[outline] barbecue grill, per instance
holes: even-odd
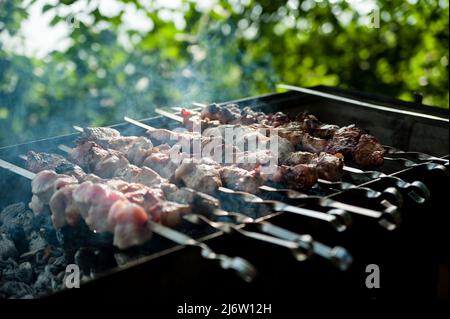
[[[353,123],[368,130],[386,145],[387,151],[385,164],[376,171],[362,171],[349,167],[340,182],[320,182],[319,187],[305,193],[309,196],[316,196],[313,201],[294,191],[265,188],[264,198],[315,211],[325,212],[323,201],[335,201],[344,212],[350,205],[383,213],[385,218],[375,218],[362,214],[352,213],[339,216],[341,227],[316,219],[284,212],[273,204],[266,205],[263,216],[258,213],[261,205],[249,202],[246,194],[224,192],[221,201],[228,209],[240,213],[247,213],[256,218],[256,223],[242,224],[227,233],[203,224],[184,223],[178,230],[206,244],[216,252],[230,256],[240,256],[256,267],[257,274],[251,283],[244,281],[231,270],[203,257],[198,246],[181,245],[157,235],[144,252],[131,249],[124,252],[118,252],[98,241],[80,240],[78,232],[65,234],[66,250],[78,250],[76,262],[82,260],[85,268],[91,263],[97,269],[95,278],[82,284],[81,289],[63,289],[45,296],[50,298],[93,297],[170,297],[173,301],[190,299],[195,300],[254,300],[261,302],[283,297],[288,300],[306,298],[362,300],[399,298],[447,298],[443,279],[448,268],[448,246],[445,234],[448,217],[441,208],[446,202],[443,185],[448,185],[448,112],[417,103],[404,102],[380,96],[322,86],[310,90],[286,86],[290,90],[284,93],[275,93],[226,102],[270,112],[282,111],[293,116],[303,111],[310,111],[326,122],[343,126]],[[296,257],[291,251],[261,240],[244,236],[242,232],[262,232],[267,222],[293,232],[284,235],[286,241],[299,240],[294,234],[308,234],[316,244],[335,249],[328,260],[317,255],[318,246],[311,250],[311,256]],[[58,145],[72,146],[79,133],[74,133],[22,144],[0,148],[0,159],[24,168],[24,163],[20,156],[31,150],[65,154]],[[29,203],[31,196],[28,179],[2,167],[0,188],[1,208],[20,202]],[[365,284],[367,274],[365,270],[370,263],[380,266],[381,289],[368,289]],[[139,121],[154,127],[175,128],[181,125],[168,116],[156,116]],[[129,123],[123,123],[112,126],[124,135],[138,135],[144,133],[143,129]],[[21,261],[33,256],[33,252],[22,252]],[[101,248],[102,254],[90,252],[96,246]],[[310,237],[302,237],[306,244]],[[345,219],[350,214],[351,222]]]

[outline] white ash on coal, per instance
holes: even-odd
[[[88,241],[82,229],[75,229],[62,230],[58,235],[52,227],[49,213],[37,216],[30,211],[24,203],[17,203],[7,207],[0,212],[0,299],[13,298],[29,299],[43,297],[65,288],[64,281],[66,266],[74,262],[80,265],[82,278],[93,278],[99,269],[104,270],[108,267],[115,266],[113,253],[108,261],[99,250],[94,248],[87,249],[80,246]],[[71,243],[65,245],[64,239]],[[103,266],[97,267],[100,263]]]
[[[176,244],[166,239],[156,237],[144,245],[130,248],[126,250],[120,250],[114,247],[111,234],[100,234],[90,231],[87,225],[83,222],[76,226],[65,226],[56,232],[52,224],[50,211],[37,215],[30,211],[24,203],[18,203],[6,207],[0,213],[0,299],[28,299],[45,297],[65,289],[66,267],[70,264],[76,264],[80,270],[80,281],[83,283],[120,265],[124,265],[161,250],[171,247]],[[199,237],[205,234],[204,230],[194,236]]]

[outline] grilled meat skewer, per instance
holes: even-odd
[[[287,153],[286,163],[290,165],[283,165],[277,168],[278,172],[273,176],[273,180],[277,182],[285,182],[293,187],[306,189],[310,187],[314,184],[318,177],[333,180],[339,179],[342,174],[342,170],[343,162],[342,157],[323,153],[318,156],[314,154],[308,157],[308,153],[302,152],[295,153]],[[151,149],[148,156],[142,163],[143,166],[150,167],[169,180],[173,173],[179,166],[170,159],[176,156],[183,158],[195,157],[195,154],[179,153],[167,145],[160,145]],[[255,170],[261,164],[272,162],[271,158],[274,156],[269,152],[260,151],[258,152],[235,152],[233,162],[238,164],[235,165],[250,171]],[[88,141],[98,141],[95,135],[90,134],[90,129],[86,128],[87,134],[83,133],[79,141],[79,146]],[[111,131],[111,139],[118,138],[118,132],[113,129],[107,128],[102,128],[102,137],[106,135],[108,131]],[[225,148],[230,148],[230,145],[218,145],[222,155],[226,152]],[[110,143],[117,151],[126,152],[123,148],[115,146],[119,143]],[[210,168],[208,176],[215,170],[210,166],[206,166],[202,163],[204,169]],[[192,163],[184,165],[191,170],[183,169],[184,172],[192,171]],[[232,170],[238,175],[244,173],[237,168]],[[215,187],[211,187],[204,192],[210,193]],[[219,183],[208,182],[205,185],[215,184],[220,187]],[[230,168],[225,169],[229,177]],[[254,172],[250,172],[250,175],[255,175]],[[269,175],[265,178],[272,178]],[[236,150],[231,150],[232,154]],[[196,186],[190,186],[189,187],[196,188]],[[213,174],[217,176],[217,172]]]
[[[234,190],[244,192],[250,195],[250,190],[258,190],[264,181],[264,175],[256,170],[250,172],[238,167],[232,166],[225,166],[219,169],[222,180],[222,184]],[[183,169],[177,169],[175,175],[188,176],[188,178],[196,178],[196,176],[203,176],[200,174],[196,174],[194,169],[198,166],[214,166],[215,162],[208,162],[208,159],[202,159],[203,163],[196,163],[194,158],[184,159],[182,166]],[[356,213],[373,217],[376,216],[380,216],[380,212],[366,210],[364,212],[360,209],[355,208],[348,204],[347,207]],[[283,174],[280,178],[293,180],[294,179],[289,177],[289,171],[283,171],[278,170],[274,175]],[[292,160],[303,161],[307,161],[308,158],[303,159],[299,157]],[[328,203],[334,207],[339,203],[332,204]],[[395,228],[394,224],[391,228]],[[315,155],[314,153],[309,155]],[[297,176],[301,176],[299,173]]]
[[[74,226],[83,218],[91,230],[97,232],[112,232],[114,236],[114,245],[122,249],[141,244],[151,238],[151,231],[147,226],[149,216],[142,207],[128,200],[125,194],[105,184],[87,181],[79,184],[77,179],[71,176],[61,174],[48,170],[43,170],[36,175],[32,182],[33,201],[30,206],[34,210],[36,198],[43,204],[49,205],[52,215],[52,220],[56,229],[60,228],[67,224]]]
[[[138,245],[150,238],[153,232],[181,245],[193,246],[200,248],[202,257],[219,262],[222,269],[234,269],[245,281],[252,281],[256,272],[255,268],[244,259],[237,257],[232,258],[222,254],[217,254],[204,243],[198,241],[184,234],[157,223],[148,218],[143,208],[137,204],[131,203],[126,199],[121,198],[121,193],[117,193],[114,189],[109,189],[103,184],[94,184],[89,181],[75,186],[77,180],[73,177],[65,175],[60,175],[48,170],[35,174],[0,159],[0,165],[35,182],[38,190],[43,183],[47,184],[46,190],[50,191],[48,180],[54,179],[53,190],[57,193],[61,191],[67,191],[65,200],[58,203],[65,205],[74,216],[88,214],[87,218],[94,217],[94,212],[99,220],[107,223],[105,228],[109,230],[113,228],[114,236],[114,244],[120,248],[126,248],[134,245]],[[338,257],[333,250],[328,250],[332,252],[325,257],[332,259]],[[72,178],[73,183],[60,183],[61,179]],[[57,206],[58,212],[62,213],[61,207]],[[42,181],[37,181],[38,174]],[[52,195],[50,202],[54,200]]]
[[[153,220],[172,226],[178,224],[180,220],[179,215],[190,212],[190,208],[185,205],[181,205],[167,200],[160,183],[160,178],[147,181],[147,185],[140,183],[140,179],[130,179],[126,182],[117,178],[111,179],[105,179],[93,174],[86,174],[81,167],[73,164],[61,156],[56,154],[37,153],[30,150],[27,157],[27,168],[33,172],[38,173],[43,170],[50,170],[70,176],[71,184],[74,179],[79,183],[87,182],[88,181],[97,184],[104,184],[127,194],[128,198],[132,201],[148,208],[147,211],[151,212]],[[40,213],[41,209],[49,200],[48,196],[44,196],[41,201],[39,196],[33,196],[30,206],[36,213]],[[167,192],[174,193],[177,189],[177,187],[168,183],[165,188]],[[157,176],[155,172],[152,173]]]
[[[331,154],[341,153],[345,156],[352,157],[357,164],[363,167],[374,167],[383,165],[384,148],[375,137],[352,125],[339,128],[338,126],[321,123],[314,115],[307,113],[303,113],[297,116],[296,120],[291,121],[287,115],[281,112],[267,115],[262,112],[257,112],[248,107],[240,108],[232,104],[224,106],[220,106],[216,104],[212,104],[204,106],[199,116],[194,116],[187,110],[182,111],[183,121],[188,127],[192,127],[192,123],[209,127],[214,123],[218,122],[222,124],[241,124],[256,127],[272,127],[277,129],[279,135],[287,139],[298,149],[317,153],[322,152],[333,153]]]

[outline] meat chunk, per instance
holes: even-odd
[[[77,204],[73,199],[73,191],[76,190],[79,185],[74,183],[73,185],[69,185],[55,192],[51,198],[49,204],[50,209],[52,213],[52,217],[51,217],[54,227],[58,229],[66,225],[76,226],[80,221],[81,217],[79,208]]]
[[[30,206],[31,209],[38,209],[34,213],[38,213],[42,211],[42,206],[48,204],[53,193],[67,185],[74,184],[78,184],[77,179],[71,176],[61,174],[57,174],[55,171],[45,170],[38,173],[34,178],[31,183],[31,187],[34,198],[32,199],[32,203]],[[40,204],[38,203],[38,199],[42,203]]]
[[[362,134],[362,130],[352,125],[345,127],[343,127],[336,131],[325,150],[326,152],[334,154],[339,152],[345,156],[351,157],[354,150]]]
[[[340,179],[343,173],[344,157],[340,153],[334,154],[335,155],[322,152],[318,154],[307,152],[295,152],[290,154],[288,158],[284,163],[287,165],[294,166],[298,164],[313,164],[317,166],[318,177],[324,179],[332,181],[336,181]]]
[[[224,107],[214,103],[207,106],[202,110],[201,115],[201,119],[218,120],[222,124],[228,124],[238,122],[241,117],[241,111],[237,105],[230,104]]]
[[[109,212],[113,204],[120,200],[126,200],[125,195],[117,191],[111,189],[104,184],[95,184],[91,182],[83,182],[73,193],[73,199],[79,208],[79,212],[91,230],[99,232],[113,231],[113,225],[108,220]]]
[[[383,165],[385,151],[383,147],[378,140],[374,136],[367,134],[363,134],[360,138],[358,143],[353,153],[353,157],[356,163],[361,166],[367,168],[379,166]]]
[[[144,160],[143,165],[152,169],[158,173],[158,174],[164,178],[169,179],[174,175],[174,173],[178,166],[175,162],[173,162],[171,158],[169,153],[153,153]]]
[[[148,217],[144,210],[139,206],[128,201],[118,200],[112,205],[110,213],[108,217],[108,224],[113,227],[114,239],[114,245],[121,249],[127,248],[133,246],[141,245],[147,241],[152,237],[152,231],[148,224]]]
[[[338,153],[334,154],[335,155],[322,152],[318,157],[316,163],[318,175],[319,178],[331,181],[336,181],[340,180],[343,174],[344,158],[342,154]]]
[[[79,180],[82,180],[85,176],[85,174],[81,167],[70,162],[66,159],[58,154],[39,152],[29,151],[27,154],[26,168],[31,171],[35,173],[40,172],[44,170],[52,170],[59,174],[65,174],[70,175],[75,177]]]
[[[78,144],[69,154],[69,158],[74,162],[81,166],[86,168],[103,178],[112,178],[118,170],[128,166],[129,162],[121,152],[109,149],[105,149],[93,142],[89,141],[87,141]]]
[[[294,166],[279,166],[277,172],[273,175],[272,180],[276,182],[288,184],[291,187],[298,189],[309,189],[317,182],[318,176],[317,170],[315,165],[307,164],[299,164]]]
[[[220,175],[218,168],[216,165],[195,162],[197,161],[193,159],[185,159],[175,172],[175,179],[183,181],[186,186],[208,194],[214,194],[218,188],[222,186]]]
[[[250,171],[234,166],[226,166],[220,169],[220,175],[222,179],[224,186],[235,190],[247,192],[252,193],[257,193],[260,186],[264,184],[264,179],[260,175],[258,171]]]
[[[124,153],[130,162],[139,166],[145,158],[149,155],[153,147],[153,145],[148,138],[141,136],[121,136],[118,130],[105,127],[88,127],[83,129],[82,135],[78,142],[80,145],[88,141],[94,142],[98,145],[106,149],[112,149]]]

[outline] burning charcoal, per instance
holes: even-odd
[[[64,279],[66,275],[65,269],[64,271],[59,272],[55,279],[60,286],[62,284]]]
[[[54,290],[57,286],[57,282],[56,282],[54,274],[52,273],[52,269],[48,266],[46,266],[42,272],[39,275],[36,281],[32,287],[36,290],[37,294],[42,295],[48,294],[49,291]]]
[[[65,256],[64,255],[60,256],[56,256],[56,255],[54,252],[53,255],[49,260],[49,264],[50,262],[51,264],[59,269],[61,269],[65,268],[67,264],[68,264]]]
[[[27,295],[33,295],[34,293],[33,289],[28,285],[22,282],[14,281],[7,281],[0,286],[0,295],[5,295],[6,297],[13,298],[20,298]]]
[[[30,236],[29,249],[31,251],[35,251],[42,250],[48,245],[46,241],[41,235],[41,234],[35,231],[33,232],[32,232]]]
[[[19,265],[16,275],[16,278],[20,281],[28,284],[32,282],[31,281],[33,276],[33,271],[32,266],[30,262],[24,262]]]
[[[19,203],[6,207],[0,214],[0,231],[8,235],[11,240],[15,243],[17,249],[21,252],[27,251],[28,242],[27,235],[30,233],[34,226],[34,220],[33,222],[34,215],[31,211],[27,210],[25,204]]]
[[[5,261],[0,260],[0,268],[1,272],[0,272],[2,280],[11,281],[15,279],[16,270],[18,266],[18,264],[11,258],[10,258]]]
[[[0,234],[0,259],[6,260],[10,257],[14,258],[17,257],[18,253],[13,241],[12,241],[4,234]]]

